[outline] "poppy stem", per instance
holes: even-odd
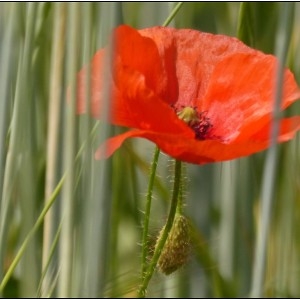
[[[181,173],[180,184],[178,196],[178,202],[176,210],[176,214],[177,213],[180,215],[184,214],[183,213],[183,204],[185,199],[186,175],[186,164],[183,163],[181,167]]]
[[[148,233],[150,214],[152,198],[152,194],[154,182],[156,171],[160,150],[157,146],[154,153],[154,155],[151,170],[148,188],[146,202],[145,214],[143,230],[142,241],[142,278],[144,278],[147,267],[148,245]],[[163,24],[163,26],[168,26],[182,6],[184,2],[179,2],[174,8],[171,13]],[[179,206],[182,207],[182,205]]]
[[[180,196],[181,180],[181,174],[182,166],[181,161],[177,160],[175,162],[175,168],[173,193],[171,203],[171,205],[167,221],[164,230],[156,247],[151,261],[143,277],[143,281],[138,291],[138,298],[144,298],[146,294],[146,290],[148,286],[150,279],[151,279],[160,256],[173,224],[179,201]]]
[[[157,166],[160,150],[157,146],[154,153],[153,160],[151,168],[149,181],[146,200],[145,214],[144,221],[142,240],[142,278],[143,278],[146,271],[147,266],[148,246],[148,233],[150,214],[152,198],[152,195],[154,182]]]

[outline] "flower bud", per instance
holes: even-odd
[[[158,267],[159,271],[167,275],[171,274],[187,262],[190,250],[189,224],[188,220],[183,216],[179,214],[176,214],[172,228],[170,231],[164,247],[162,251],[161,255],[158,261]],[[160,239],[165,227],[163,227],[157,239],[156,246],[158,245]]]

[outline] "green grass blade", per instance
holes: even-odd
[[[76,111],[76,82],[77,62],[78,54],[76,50],[79,44],[78,33],[80,21],[79,16],[80,10],[79,3],[70,3],[68,6],[68,19],[67,42],[67,81],[70,85],[70,101],[66,107],[65,116],[66,121],[65,134],[65,147],[64,158],[66,174],[66,178],[64,188],[63,187],[62,216],[63,222],[60,243],[60,255],[59,260],[61,268],[61,271],[58,283],[59,285],[58,297],[71,297],[73,275],[74,235],[75,194],[75,173],[75,163],[77,126]]]
[[[284,3],[280,15],[280,20],[276,48],[277,56],[279,60],[276,82],[276,92],[273,116],[274,119],[271,134],[271,145],[268,152],[265,164],[263,182],[261,201],[261,210],[260,225],[257,237],[255,256],[254,267],[252,279],[251,296],[255,298],[263,296],[263,288],[266,264],[266,256],[269,233],[271,220],[272,204],[274,196],[275,184],[275,177],[277,164],[278,154],[277,138],[279,129],[280,106],[282,94],[283,75],[284,65],[287,55],[293,21],[294,3]]]
[[[13,33],[15,25],[16,13],[16,6],[14,3],[10,8],[9,20],[3,40],[1,40],[2,48],[0,60],[0,66],[1,70],[0,75],[0,144],[2,145],[0,148],[0,194],[1,198],[0,207],[0,278],[2,278],[4,270],[3,271],[4,258],[6,249],[6,245],[7,217],[9,213],[9,201],[3,192],[3,188],[6,160],[5,162],[6,154],[6,142],[8,127],[8,111],[10,95],[9,88],[13,70],[10,65],[12,58],[12,46],[14,42],[14,38]],[[13,178],[10,178],[11,181]]]
[[[253,8],[253,4],[250,2],[242,2],[240,5],[237,33],[237,37],[246,44],[250,46],[254,46],[255,36],[254,23]]]
[[[55,18],[52,41],[52,52],[51,63],[50,80],[49,105],[47,143],[46,171],[45,198],[47,200],[55,188],[57,181],[58,168],[59,148],[58,144],[59,140],[60,120],[61,111],[60,107],[62,86],[61,85],[63,73],[63,65],[65,32],[66,5],[61,3],[56,3],[54,6],[54,14]],[[43,284],[41,290],[42,291],[41,296],[48,295],[48,290],[50,287],[51,281],[49,277],[50,275],[44,270],[48,261],[51,246],[57,226],[55,210],[51,209],[45,217],[43,232],[43,247],[42,268],[45,273]]]
[[[31,230],[27,235],[20,248],[11,264],[8,269],[5,275],[0,284],[0,294],[4,292],[3,291],[8,281],[12,275],[16,267],[23,256],[24,255],[24,251],[27,249],[28,245],[33,237],[36,233],[39,228],[42,224],[45,216],[55,201],[57,197],[57,196],[61,190],[65,179],[65,175],[63,177],[58,184],[50,197],[47,202],[47,203],[43,209],[34,225]]]
[[[109,251],[110,239],[109,234],[110,230],[111,202],[112,167],[110,160],[93,161],[94,159],[93,153],[91,153],[92,167],[90,172],[91,196],[85,200],[84,225],[83,258],[84,267],[82,273],[85,279],[83,283],[81,293],[82,297],[101,297],[103,296],[109,270]],[[108,38],[114,26],[122,21],[119,19],[121,15],[121,3],[101,3],[99,17],[100,23],[98,23],[99,29],[96,44],[102,47],[109,42]],[[110,114],[110,104],[109,100],[110,88],[110,83],[108,79],[105,75],[110,67],[111,56],[105,60],[103,73],[104,85],[103,95],[104,103],[100,113],[101,117],[101,129],[97,135],[96,142],[102,141],[112,134],[111,128],[108,122]],[[113,49],[113,45],[109,45],[110,49]]]

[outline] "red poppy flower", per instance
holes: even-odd
[[[193,30],[158,27],[136,30],[128,26],[120,26],[114,32],[115,49],[113,59],[113,65],[110,77],[112,81],[111,102],[111,123],[131,128],[125,133],[106,140],[96,153],[96,158],[108,157],[115,152],[127,138],[136,137],[145,138],[157,144],[160,149],[174,158],[197,164],[228,160],[248,155],[266,149],[269,145],[269,135],[272,119],[277,61],[275,57],[250,48],[235,38],[222,35],[214,35]],[[102,80],[103,62],[107,49],[100,49],[91,61],[91,88],[92,102],[91,113],[97,118],[101,109],[103,84]],[[283,92],[281,107],[283,111],[300,97],[300,91],[291,72],[286,68],[284,75]],[[279,142],[289,141],[300,128],[300,116],[281,119]],[[78,113],[85,113],[84,97],[86,88],[86,67],[78,73]]]

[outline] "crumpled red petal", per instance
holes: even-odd
[[[211,82],[202,103],[202,110],[207,110],[213,126],[213,134],[225,137],[229,140],[246,141],[253,133],[266,124],[266,119],[270,120],[274,105],[276,84],[277,61],[275,57],[270,55],[265,55],[258,52],[255,54],[237,54],[229,56],[217,65],[211,77]],[[300,98],[300,91],[296,84],[293,74],[289,70],[285,70],[284,82],[283,85],[284,89],[282,99],[282,109],[286,108],[296,100]]]
[[[132,130],[117,136],[108,139],[98,149],[95,155],[95,159],[102,159],[110,157],[122,144],[126,139],[136,137],[145,138],[154,142],[162,151],[175,158],[184,161],[197,164],[203,164],[212,162],[228,160],[249,155],[267,149],[270,143],[270,123],[258,132],[250,140],[229,144],[216,140],[210,140],[198,141],[194,139],[168,134],[162,134],[154,132],[139,130]],[[284,142],[290,140],[300,128],[300,116],[283,119],[280,124],[280,132],[278,138],[278,142]]]
[[[115,31],[115,35],[116,47],[114,57],[113,74],[113,78],[109,77],[112,86],[111,101],[111,122],[117,125],[152,130],[156,130],[188,134],[192,134],[191,130],[181,121],[177,117],[170,105],[177,97],[178,90],[177,85],[177,78],[167,74],[172,72],[171,66],[167,71],[163,68],[157,48],[154,42],[147,37],[143,37],[135,30],[127,26],[120,26]],[[104,50],[99,50],[93,58],[91,65],[91,109],[93,117],[98,117],[101,110],[103,99],[103,82]],[[85,102],[87,71],[87,66],[79,72],[77,79],[77,109],[78,113],[86,113]]]
[[[269,145],[270,130],[275,92],[275,81],[277,69],[277,61],[275,57],[250,48],[234,38],[221,35],[214,35],[193,30],[156,27],[138,30],[125,26],[120,26],[115,30],[114,37],[116,48],[114,55],[112,71],[108,77],[112,83],[111,106],[111,120],[113,124],[134,128],[123,134],[109,139],[99,148],[96,154],[97,158],[109,157],[127,138],[136,137],[145,138],[155,143],[166,153],[175,158],[185,161],[200,164],[210,162],[227,160],[248,155],[266,149]],[[198,112],[204,112],[211,126],[210,131],[205,140],[196,140],[194,131],[176,116],[176,112],[184,106],[197,107]],[[92,60],[92,81],[91,86],[93,115],[98,117],[101,110],[102,92],[101,72],[103,68],[104,50],[100,50]],[[300,91],[292,73],[286,68],[284,78],[281,108],[283,110],[300,98]],[[281,120],[281,129],[278,141],[282,142],[291,139],[300,126],[300,116]],[[78,113],[83,112],[86,71],[82,70],[78,76]]]
[[[162,27],[153,27],[139,30],[140,35],[150,37],[156,44],[162,61],[165,61],[168,56],[175,66],[171,68],[167,68],[167,73],[177,74],[178,80],[179,93],[176,101],[178,107],[183,106],[198,106],[204,95],[207,88],[210,83],[210,78],[215,66],[229,55],[239,53],[255,53],[259,51],[250,48],[237,39],[229,36],[212,34],[189,29],[178,29]],[[170,51],[171,45],[176,46],[175,50]]]

